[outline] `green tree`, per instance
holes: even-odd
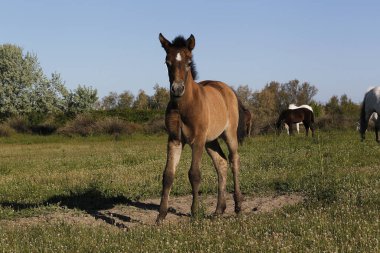
[[[257,91],[252,93],[252,97],[250,100],[250,109],[252,113],[252,118],[253,132],[255,133],[266,132],[273,127],[273,125],[279,113],[278,111],[279,105],[279,93],[278,95],[280,84],[277,82],[273,81],[265,85],[265,86],[261,91]]]
[[[165,109],[170,99],[170,97],[169,90],[163,87],[160,87],[157,83],[154,87],[155,92],[151,99],[151,108],[156,109]]]
[[[316,87],[307,82],[300,84],[299,80],[295,79],[283,84],[281,84],[281,87],[279,91],[280,101],[280,107],[282,110],[286,109],[289,105],[290,104],[302,105],[303,104],[309,104],[312,102],[312,98],[317,94],[318,90]]]
[[[102,107],[104,110],[108,110],[115,109],[118,105],[119,96],[118,95],[116,92],[110,92],[108,95],[102,98]]]
[[[317,94],[318,90],[316,87],[307,82],[303,82],[301,86],[298,87],[297,96],[297,103],[298,105],[309,104],[312,102],[312,98]]]
[[[65,110],[64,108],[65,113],[69,114],[70,115],[81,113],[89,111],[95,107],[95,104],[98,99],[97,94],[97,90],[92,88],[93,87],[88,87],[79,85],[78,88],[73,91],[69,92],[65,98],[64,96],[65,106]]]
[[[236,93],[238,97],[245,107],[249,108],[251,103],[252,103],[252,97],[253,93],[251,89],[247,86],[249,85],[242,85],[237,88]]]
[[[297,104],[298,86],[299,88],[299,80],[295,79],[285,83],[281,84],[281,86],[279,92],[280,97],[281,101],[281,106],[280,106],[282,110],[287,108],[289,104]]]
[[[36,55],[28,53],[24,56],[22,48],[15,45],[8,44],[0,45],[0,117],[8,117],[12,115],[23,114],[31,112],[33,110],[31,106],[31,98],[30,94],[33,88],[33,85],[42,84],[46,82],[46,81]]]
[[[345,94],[340,97],[340,105],[342,114],[346,116],[347,117],[358,117],[358,116],[360,112],[360,106],[352,101],[346,94]]]
[[[326,104],[325,107],[326,113],[332,115],[337,115],[341,114],[341,110],[339,102],[339,100],[338,96],[334,95],[335,96],[332,96]]]
[[[125,91],[120,94],[119,93],[118,99],[118,103],[117,107],[120,109],[128,109],[132,107],[134,100],[134,95],[129,91]]]
[[[150,98],[143,90],[139,90],[139,92],[133,104],[133,107],[134,109],[145,110],[149,109],[150,99]]]
[[[74,91],[68,91],[65,87],[64,83],[58,73],[53,73],[49,79],[43,72],[39,64],[37,56],[28,52],[23,55],[23,49],[15,45],[8,44],[0,45],[0,119],[15,115],[37,116],[37,118],[45,117],[50,114],[63,113],[73,113],[85,111],[91,109],[97,99],[97,92],[90,87],[80,86]]]
[[[64,97],[68,95],[68,92],[61,79],[59,74],[53,73],[50,79],[45,78],[33,84],[30,94],[31,110],[32,108],[33,113],[41,114],[43,115],[60,113],[65,110],[65,104]]]

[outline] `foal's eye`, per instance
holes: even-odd
[[[169,61],[164,62],[169,66],[171,66],[173,64]]]

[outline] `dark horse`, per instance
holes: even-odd
[[[291,136],[293,133],[293,124],[296,123],[302,122],[305,128],[306,132],[306,136],[308,136],[309,129],[309,127],[312,133],[312,136],[314,136],[314,116],[313,111],[310,110],[306,108],[299,108],[295,109],[287,109],[281,112],[281,113],[276,124],[276,129],[277,127],[278,135],[282,123],[286,123],[289,127],[289,132]]]
[[[364,141],[365,137],[365,133],[367,129],[369,120],[372,116],[373,112],[380,116],[380,86],[373,88],[366,92],[362,105],[361,109],[360,120],[360,127],[361,141]],[[379,134],[378,134],[380,127],[380,117],[378,117],[375,121],[375,130],[376,140],[379,144],[380,143]],[[376,116],[374,114],[374,119]]]
[[[195,46],[195,39],[192,34],[187,40],[181,36],[176,37],[171,43],[161,33],[158,38],[166,52],[166,58],[165,62],[167,66],[170,84],[170,100],[167,106],[165,117],[166,128],[168,133],[167,156],[166,166],[163,174],[162,193],[157,223],[161,222],[167,216],[169,195],[174,179],[175,171],[180,159],[181,153],[185,144],[190,144],[192,151],[192,162],[188,174],[192,189],[193,199],[191,209],[192,215],[196,215],[199,207],[198,197],[201,177],[200,164],[204,147],[212,160],[218,175],[218,199],[215,214],[222,214],[226,207],[226,197],[225,199],[227,171],[228,166],[227,159],[217,140],[220,136],[226,142],[229,152],[229,161],[232,167],[234,187],[235,212],[238,213],[241,209],[243,197],[241,193],[238,180],[240,161],[237,151],[239,142],[245,137],[245,126],[244,109],[233,90],[224,83],[217,81],[211,81],[195,82],[196,76],[195,66],[192,57],[192,51]]]

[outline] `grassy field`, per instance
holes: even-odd
[[[95,210],[119,198],[133,201],[159,197],[161,189],[161,177],[166,157],[166,136],[130,136],[115,140],[109,136],[81,138],[70,138],[58,136],[16,136],[9,138],[0,138],[0,251],[7,252],[380,252],[380,146],[374,140],[373,133],[367,133],[367,142],[361,143],[357,132],[352,131],[344,132],[334,131],[330,132],[319,132],[314,139],[300,135],[290,138],[283,134],[278,137],[273,135],[255,137],[248,140],[240,147],[241,163],[241,186],[244,194],[261,196],[294,193],[303,194],[306,199],[303,203],[266,214],[245,215],[233,218],[210,219],[206,216],[187,222],[157,226],[141,226],[125,231],[109,224],[99,225],[61,220],[60,222],[32,222],[34,218],[69,212],[79,215],[89,209]],[[187,172],[190,165],[190,150],[187,146],[183,153],[171,194],[181,196],[190,194]],[[202,194],[215,194],[217,189],[216,174],[208,157],[204,154],[202,164]],[[232,182],[229,176],[228,191],[232,191]]]

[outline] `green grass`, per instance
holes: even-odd
[[[77,213],[84,212],[86,206],[97,208],[93,200],[106,202],[119,197],[134,200],[159,197],[161,189],[161,177],[166,157],[166,136],[137,136],[124,137],[117,141],[108,136],[81,138],[67,138],[59,136],[46,137],[17,135],[11,138],[0,138],[0,249],[5,252],[221,252],[379,252],[380,225],[380,146],[374,140],[373,133],[368,133],[366,142],[360,143],[358,134],[353,131],[318,132],[316,139],[297,136],[290,138],[283,134],[278,137],[272,135],[255,137],[246,141],[240,148],[241,164],[241,187],[244,194],[255,195],[279,194],[297,192],[305,195],[307,200],[302,204],[267,214],[253,215],[224,219],[210,220],[205,218],[187,223],[154,227],[137,227],[126,232],[110,225],[96,226],[66,222],[55,224],[44,222],[18,226],[6,221],[61,212],[74,208]],[[186,147],[182,156],[171,195],[186,195],[191,192],[186,173],[190,165],[190,148]],[[216,174],[208,157],[204,154],[202,164],[202,194],[216,193]],[[232,191],[233,185],[229,173],[228,191]]]

